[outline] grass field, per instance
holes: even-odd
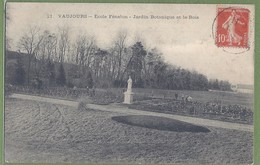
[[[159,163],[195,163],[252,163],[253,133],[209,127],[210,132],[206,133],[202,133],[165,131],[156,129],[152,129],[124,124],[110,119],[115,116],[120,116],[123,114],[117,113],[89,110],[80,110],[65,106],[39,102],[10,99],[6,99],[5,106],[5,160],[9,162],[108,162]]]

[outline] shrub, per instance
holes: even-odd
[[[96,92],[96,93],[93,97],[94,103],[96,104],[105,105],[116,102],[122,102],[123,100],[123,93],[119,93],[115,91],[111,90],[106,90],[104,91],[100,91]]]
[[[78,102],[79,102],[78,105],[78,110],[87,110],[88,108],[87,109],[87,104],[91,104],[93,102],[91,98],[88,96],[86,97],[84,97],[80,98]]]

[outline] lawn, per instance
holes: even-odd
[[[124,124],[112,119],[112,117],[121,116],[125,114],[99,111],[87,109],[77,109],[65,106],[39,102],[13,99],[8,98],[5,102],[5,160],[9,162],[114,162],[153,163],[246,163],[252,163],[253,137],[253,133],[209,127],[210,132],[180,132],[154,129]]]

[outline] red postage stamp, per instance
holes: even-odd
[[[251,12],[247,9],[241,8],[218,8],[217,11],[217,18],[216,39],[216,45],[219,47],[228,47],[247,48],[248,46],[248,42],[249,22],[249,12]]]

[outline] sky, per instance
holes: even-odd
[[[216,11],[218,7],[228,7],[230,6],[210,5],[191,5],[169,4],[112,4],[60,3],[17,3],[7,2],[7,13],[8,17],[6,29],[7,37],[12,40],[11,45],[13,50],[19,50],[16,46],[19,39],[30,26],[40,26],[42,30],[48,29],[51,31],[57,31],[57,26],[68,26],[70,29],[71,38],[84,34],[95,36],[98,46],[102,48],[108,48],[112,43],[119,31],[123,30],[127,31],[127,39],[126,44],[129,46],[134,43],[136,36],[142,39],[144,46],[151,49],[155,47],[162,52],[165,60],[169,63],[187,69],[196,71],[206,75],[209,78],[217,78],[221,80],[226,80],[234,84],[254,84],[254,6],[250,5],[235,5],[235,7],[242,7],[250,10],[249,41],[249,45],[250,49],[234,48],[220,48],[215,45],[215,31],[216,24],[214,21],[216,17]],[[151,15],[155,16],[174,16],[174,19],[151,19]],[[88,18],[62,18],[65,14],[74,15],[82,15]],[[127,19],[117,18],[109,18],[109,15],[120,16],[127,16]],[[142,19],[135,18],[136,16],[143,17]],[[149,19],[143,19],[146,15]],[[188,19],[183,19],[184,15]],[[189,20],[190,16],[194,19]]]

